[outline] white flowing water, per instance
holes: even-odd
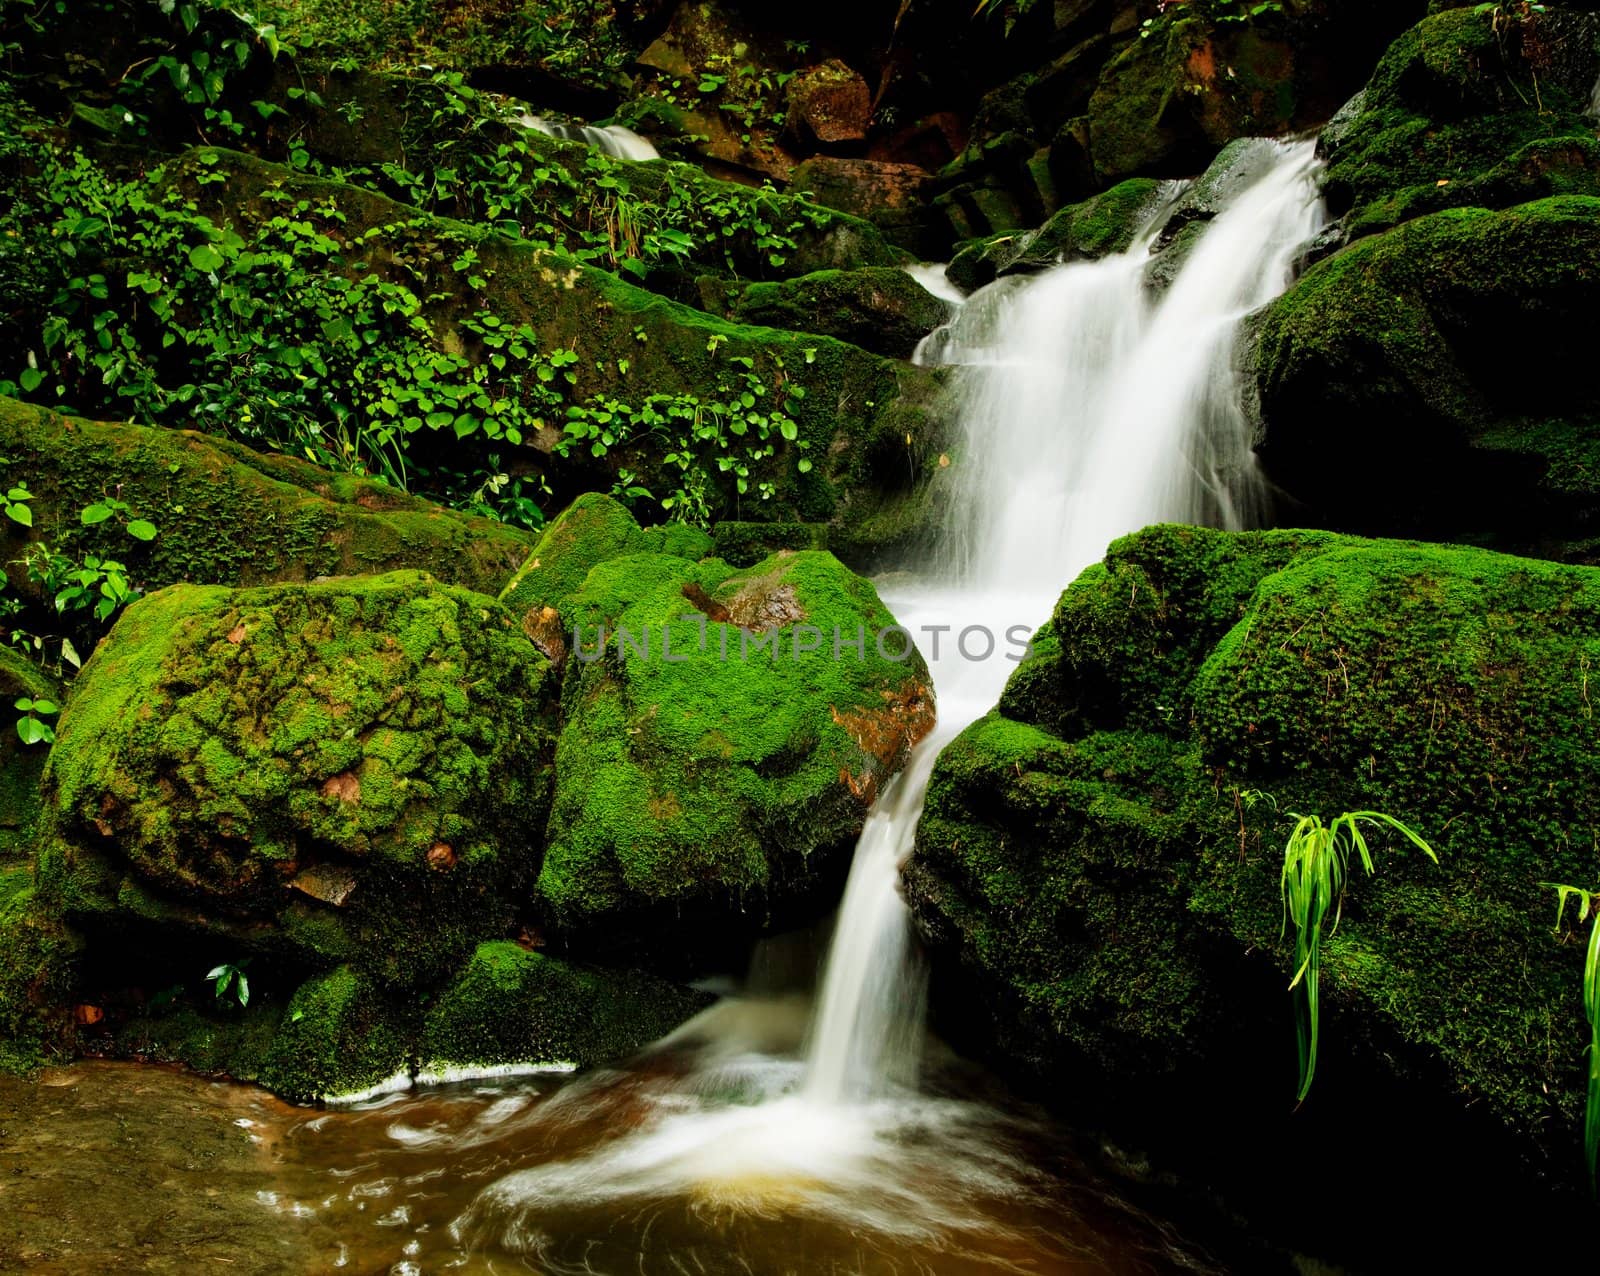
[[[525,128],[557,139],[584,142],[612,158],[637,162],[659,159],[659,153],[651,143],[633,131],[620,125],[596,126],[549,121],[531,113],[524,113],[516,118],[515,122]]]
[[[1263,175],[1215,219],[1165,295],[1152,305],[1142,277],[1156,225],[1129,252],[1096,262],[1064,265],[1033,279],[994,284],[961,309],[946,347],[983,358],[965,369],[962,515],[935,573],[942,583],[891,602],[912,632],[943,624],[942,651],[927,650],[939,698],[939,727],[874,809],[857,851],[828,965],[809,1056],[807,1095],[835,1102],[905,1084],[915,1074],[915,1047],[921,1040],[921,979],[909,950],[907,910],[897,891],[899,865],[910,854],[934,758],[947,741],[995,704],[1012,669],[1004,639],[1013,626],[1035,627],[1047,617],[1059,592],[1117,537],[1159,521],[1243,527],[1264,513],[1264,491],[1252,458],[1232,352],[1239,321],[1287,287],[1300,250],[1321,226],[1324,214],[1316,192],[1314,144],[1261,142],[1272,153]],[[958,645],[965,632],[975,655],[993,634],[997,649],[985,660],[969,660]]]
[[[577,1207],[685,1200],[691,1209],[828,1220],[852,1234],[947,1236],[967,1257],[995,1246],[1002,1201],[1038,1200],[1039,1177],[993,1110],[919,1091],[925,983],[899,884],[939,749],[995,704],[1019,653],[1013,626],[1029,631],[1047,618],[1061,589],[1120,535],[1164,520],[1238,526],[1253,519],[1261,493],[1240,408],[1231,349],[1240,319],[1288,285],[1299,249],[1322,224],[1312,145],[1265,142],[1264,173],[1217,216],[1164,296],[1154,300],[1141,279],[1158,225],[1123,255],[993,284],[962,305],[940,347],[963,358],[958,380],[966,438],[954,461],[962,478],[961,518],[921,581],[883,587],[882,596],[927,656],[938,694],[939,724],[876,803],[858,845],[810,1026],[802,1003],[736,999],[721,1003],[663,1043],[688,1067],[642,1104],[636,1095],[623,1132],[583,1154],[518,1170],[483,1190],[454,1231],[539,1255],[547,1221]],[[580,1125],[609,1092],[580,1081],[551,1106]]]

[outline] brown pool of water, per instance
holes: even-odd
[[[258,1089],[151,1066],[93,1061],[47,1072],[38,1084],[0,1079],[0,1271],[57,1272],[579,1273],[824,1274],[1106,1273],[1147,1276],[1215,1270],[1200,1249],[1130,1204],[1066,1150],[1066,1140],[1038,1119],[955,1096],[908,1095],[823,1111],[798,1098],[794,1067],[763,1057],[729,1060],[715,1069],[663,1051],[625,1069],[577,1077],[535,1076],[427,1087],[336,1110],[297,1109]]]

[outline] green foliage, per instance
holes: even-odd
[[[59,706],[52,700],[22,697],[15,700],[14,707],[21,715],[16,724],[17,734],[24,745],[49,744],[55,741],[55,733],[53,727],[42,719],[54,716],[59,712]]]
[[[557,142],[520,124],[514,104],[469,86],[459,72],[438,72],[429,79],[406,83],[402,113],[405,162],[327,169],[303,150],[297,164],[388,193],[423,210],[492,225],[542,247],[643,280],[657,268],[693,262],[701,270],[780,271],[804,232],[827,226],[834,216],[821,207],[778,196],[770,185],[755,190],[706,179],[696,170],[677,164],[638,165],[613,159],[589,148]]]
[[[212,983],[215,997],[218,1002],[227,1002],[231,991],[233,1003],[242,1009],[248,1005],[250,998],[250,987],[244,968],[250,964],[250,958],[243,958],[236,962],[219,964],[210,970],[205,977],[206,981]]]
[[[500,0],[495,4],[440,0],[259,0],[254,9],[273,18],[280,30],[311,55],[329,55],[368,66],[410,66],[420,63],[466,69],[486,65],[533,65],[567,82],[609,89],[637,50],[629,36],[622,11],[628,0]]]
[[[1297,1027],[1300,1079],[1297,1101],[1303,1103],[1314,1080],[1320,1030],[1319,992],[1324,923],[1331,908],[1334,914],[1332,930],[1336,930],[1341,916],[1352,848],[1369,876],[1375,872],[1370,850],[1360,826],[1363,822],[1396,830],[1437,864],[1437,854],[1415,831],[1392,817],[1373,811],[1346,812],[1326,824],[1317,815],[1299,816],[1286,845],[1281,882],[1285,930],[1292,920],[1295,930],[1295,972],[1289,988],[1302,987],[1302,996],[1297,1005]]]
[[[264,58],[269,61],[293,50],[280,41],[275,27],[217,0],[94,0],[25,4],[12,1],[0,6],[0,52],[11,38],[25,74],[38,72],[32,65],[34,57],[57,58],[67,49],[66,64],[74,77],[96,69],[107,75],[111,103],[95,116],[112,130],[147,137],[162,131],[175,113],[191,115],[203,137],[212,131],[236,138],[245,135],[247,122],[235,117],[229,82]],[[122,74],[114,74],[109,56],[103,68],[85,46],[114,33],[129,42],[136,52],[117,61]]]
[[[1559,892],[1556,928],[1558,935],[1569,898],[1578,900],[1578,920],[1580,924],[1596,914],[1587,949],[1583,980],[1583,1002],[1586,1016],[1591,1027],[1585,1121],[1585,1157],[1592,1191],[1600,1192],[1600,907],[1600,895],[1567,885],[1542,883]]]

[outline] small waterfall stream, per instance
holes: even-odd
[[[560,140],[581,141],[611,158],[637,162],[659,159],[659,153],[651,143],[633,131],[620,125],[597,126],[548,121],[543,117],[525,112],[513,120],[522,127]]]
[[[1260,142],[1238,162],[1263,172],[1214,220],[1160,302],[1151,302],[1144,279],[1155,222],[1129,251],[1100,261],[1063,265],[1032,279],[999,281],[963,305],[942,347],[970,360],[963,372],[964,469],[961,516],[928,585],[887,601],[914,635],[947,625],[941,651],[924,644],[939,697],[939,725],[874,809],[862,838],[845,895],[812,1035],[805,1093],[816,1100],[841,1101],[912,1081],[921,1033],[922,976],[910,951],[909,920],[897,889],[899,865],[910,853],[934,759],[944,744],[995,704],[1014,665],[1005,658],[1004,635],[1016,625],[1032,630],[1048,616],[1060,591],[1117,537],[1158,521],[1241,527],[1261,520],[1265,495],[1253,461],[1232,357],[1238,322],[1289,284],[1299,250],[1322,226],[1313,143]],[[996,649],[987,660],[969,660],[959,647],[960,634],[973,625],[996,637]]]
[[[1040,1270],[1010,1264],[1004,1254],[1062,1257],[1094,1246],[1103,1270],[1200,1270],[1163,1239],[1156,1268],[1128,1260],[1128,1239],[1085,1242],[1087,1196],[1040,1172],[1027,1129],[996,1109],[921,1088],[924,981],[899,883],[939,750],[995,704],[1020,652],[1014,626],[1028,633],[1048,616],[1061,589],[1117,536],[1160,520],[1240,525],[1253,519],[1261,493],[1239,404],[1231,347],[1240,319],[1288,285],[1299,249],[1322,224],[1312,143],[1261,142],[1249,161],[1258,175],[1221,210],[1164,295],[1155,299],[1143,281],[1157,223],[1126,253],[1097,262],[1062,265],[1030,279],[1003,279],[960,305],[938,348],[964,365],[957,377],[966,437],[956,461],[965,477],[960,517],[922,580],[882,588],[884,599],[927,656],[939,698],[939,724],[877,801],[861,837],[809,1026],[799,1001],[736,997],[713,1006],[630,1072],[593,1074],[540,1103],[535,1118],[547,1147],[567,1147],[497,1176],[449,1226],[456,1243],[555,1258],[573,1218],[639,1221],[646,1232],[627,1241],[644,1255],[709,1255],[681,1228],[716,1219],[717,1253],[747,1255],[737,1229],[767,1227],[757,1245],[793,1245],[782,1229],[803,1228],[816,1245],[870,1246],[894,1271],[905,1253],[921,1271]],[[860,1255],[817,1264],[805,1270],[866,1271]]]

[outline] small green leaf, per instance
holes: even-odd
[[[33,368],[24,368],[19,376],[19,383],[24,393],[31,393],[39,388],[45,379],[45,374],[40,370]]]
[[[128,533],[138,540],[148,542],[155,538],[158,530],[154,524],[146,520],[132,520],[127,526]]]
[[[224,264],[224,258],[216,248],[209,244],[202,244],[190,250],[189,257],[190,264],[199,270],[207,272],[214,272]]]
[[[111,517],[112,511],[106,504],[96,503],[86,507],[81,511],[80,520],[84,526],[92,526],[102,522]]]

